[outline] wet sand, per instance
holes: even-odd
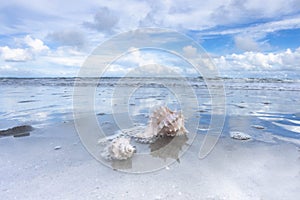
[[[298,147],[291,143],[279,142],[267,144],[256,140],[246,141],[233,140],[228,136],[222,136],[213,151],[203,160],[198,159],[198,153],[204,134],[199,134],[186,153],[180,158],[180,162],[176,162],[162,170],[143,174],[131,174],[115,171],[95,160],[82,146],[72,122],[68,122],[45,130],[39,129],[33,131],[30,137],[15,138],[11,137],[5,137],[0,140],[0,181],[1,195],[3,199],[119,199],[295,199],[299,196],[300,174],[300,152]],[[61,147],[56,149],[57,145]]]

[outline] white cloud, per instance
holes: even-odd
[[[250,37],[248,36],[243,36],[239,35],[234,38],[234,40],[235,44],[238,49],[245,51],[257,51],[259,50],[259,46],[257,42]]]
[[[183,49],[183,53],[185,57],[186,56],[188,58],[193,58],[197,57],[198,53],[197,55],[197,48],[194,47],[190,45],[189,46],[185,46]]]
[[[202,31],[201,35],[220,35],[227,34],[235,36],[235,45],[246,53],[226,55],[216,60],[231,68],[245,68],[249,69],[258,68],[274,69],[292,66],[296,67],[295,62],[299,62],[296,51],[268,54],[253,51],[263,50],[261,41],[267,33],[290,29],[300,28],[300,5],[299,0],[267,0],[263,2],[259,0],[224,0],[208,1],[188,0],[183,2],[178,0],[154,1],[137,1],[133,0],[123,1],[98,1],[80,2],[42,1],[34,0],[29,4],[20,0],[4,1],[0,6],[1,18],[3,22],[0,26],[2,34],[11,38],[20,33],[29,34],[24,38],[20,39],[23,43],[18,46],[5,41],[0,44],[1,58],[5,61],[23,62],[28,61],[37,63],[43,67],[54,64],[65,66],[74,66],[79,67],[90,49],[96,46],[115,33],[134,29],[143,26],[170,28],[184,32],[189,30]],[[168,58],[133,52],[124,61],[127,67],[139,66],[151,64],[157,64],[158,60],[164,60]],[[193,57],[197,52],[191,47],[187,46],[184,50],[185,54]],[[83,45],[92,47],[83,50],[86,54],[78,51]],[[43,42],[49,42],[49,47]],[[223,31],[219,31],[221,26]],[[155,40],[156,38],[148,38]]]
[[[245,52],[241,54],[232,54],[215,58],[214,57],[214,61],[221,71],[222,70],[259,70],[257,71],[264,70],[291,70],[293,71],[300,70],[300,47],[294,51],[287,49],[286,51],[275,53],[248,52]]]
[[[25,44],[29,46],[31,51],[32,50],[35,53],[41,53],[46,52],[50,49],[45,45],[44,45],[43,41],[39,39],[34,39],[30,36],[28,35],[26,36],[25,36],[24,40]]]
[[[248,0],[244,1],[236,0],[230,1],[219,1],[217,9],[215,9],[212,15],[214,20],[220,25],[235,24],[239,24],[255,22],[258,19],[264,19],[277,18],[280,16],[285,16],[289,14],[294,14],[300,9],[298,0],[292,0],[288,2],[284,0],[266,0],[263,2],[259,0]]]
[[[45,30],[56,31],[74,28],[78,29],[81,24],[98,31],[108,32],[112,30],[124,31],[133,29],[142,26],[152,26],[170,28],[174,28],[178,30],[202,30],[222,25],[244,24],[255,22],[261,19],[268,21],[273,18],[280,19],[285,16],[291,16],[299,13],[300,7],[299,0],[267,0],[262,3],[260,0],[248,0],[244,1],[236,0],[227,0],[205,1],[192,0],[182,1],[176,0],[172,1],[168,0],[164,1],[138,1],[134,0],[122,1],[111,1],[108,3],[105,1],[71,2],[67,3],[59,1],[35,1],[29,5],[23,1],[18,0],[3,3],[0,6],[0,10],[3,14],[4,23],[0,25],[2,31],[13,33],[15,27],[19,31],[33,34],[37,32],[45,33]],[[6,12],[8,8],[18,12]]]
[[[174,77],[176,73],[181,75],[186,74],[190,74],[195,72],[194,70],[190,70],[191,66],[184,60],[176,55],[163,51],[158,50],[142,49],[142,50],[132,47],[128,49],[128,53],[119,58],[115,62],[111,64],[107,70],[107,75],[114,75],[123,76],[130,72],[130,76],[172,76]],[[196,53],[194,47],[188,45],[185,49],[189,54],[193,55]]]
[[[45,62],[54,64],[78,68],[79,67],[82,65],[87,54],[77,51],[75,47],[71,47],[65,46],[64,47],[60,47],[56,50],[51,52],[46,56],[45,56],[41,59]]]
[[[0,51],[2,59],[5,61],[20,62],[24,62],[32,59],[32,57],[28,49],[14,48],[16,49],[10,48],[7,46],[3,46],[5,47],[0,47]]]
[[[3,70],[11,70],[14,68],[10,65],[6,65],[8,64],[1,66],[0,65],[0,69]]]
[[[49,48],[45,45],[44,45],[43,41],[39,39],[35,39],[28,35],[22,39],[24,44],[23,44],[22,48],[12,48],[7,46],[1,47],[0,46],[0,50],[1,56],[4,61],[17,62],[25,62],[31,60],[36,56],[38,55],[45,54],[49,51]]]
[[[107,69],[104,74],[104,75],[101,76],[118,76],[122,77],[124,76],[132,70],[134,68],[129,67],[125,67],[122,65],[115,64],[111,64]]]
[[[111,10],[106,7],[100,7],[97,12],[94,16],[93,22],[84,22],[83,25],[89,28],[96,29],[94,30],[100,31],[109,32],[113,30],[113,29],[117,24],[119,20],[118,16]]]
[[[158,61],[156,55],[152,53],[147,53],[144,51],[140,51],[139,49],[132,47],[128,49],[128,54],[123,55],[117,62],[119,63],[123,63],[125,66],[130,67],[134,67],[138,66],[138,67],[151,64],[157,64]]]
[[[183,71],[182,68],[178,67],[173,67],[175,66],[169,67],[171,66],[166,66],[155,64],[148,64],[134,69],[131,74],[134,76],[143,77],[176,77],[182,75]]]
[[[83,47],[85,45],[86,41],[86,39],[83,33],[83,32],[76,30],[62,30],[60,31],[56,31],[52,32],[47,35],[47,39],[51,40],[54,44],[62,46],[73,46],[79,48]]]
[[[241,34],[257,39],[265,37],[266,34],[282,30],[295,29],[300,28],[300,15],[296,15],[287,18],[273,21],[269,21],[267,22],[241,28],[230,28],[225,30],[219,31],[210,31],[201,33],[201,34],[208,35],[230,35]]]

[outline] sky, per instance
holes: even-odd
[[[201,45],[209,55],[222,76],[238,76],[249,77],[254,76],[280,78],[300,78],[300,0],[214,0],[210,1],[188,0],[183,1],[173,0],[144,0],[140,1],[130,0],[107,1],[101,0],[85,1],[55,0],[51,1],[39,0],[32,0],[28,1],[16,0],[5,1],[1,0],[0,7],[0,77],[73,77],[77,76],[81,66],[95,48],[119,34],[140,28],[162,28],[176,31],[187,36]],[[135,50],[126,54],[108,68],[107,75],[112,76],[122,76],[135,67],[154,63],[158,60],[162,61],[162,65],[170,66],[181,72],[184,64],[171,56],[160,51],[136,49],[134,43],[127,51]],[[187,76],[194,74],[193,70],[184,70]],[[191,50],[190,46],[185,46],[182,51]],[[121,47],[122,42],[114,45]],[[147,69],[151,71],[150,64]]]

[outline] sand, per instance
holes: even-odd
[[[56,125],[51,128],[34,130],[29,137],[16,138],[6,137],[0,139],[0,187],[1,199],[52,199],[140,199],[218,199],[295,199],[299,198],[300,174],[300,152],[298,147],[291,143],[285,142],[265,143],[254,140],[248,141],[233,140],[228,136],[222,136],[213,151],[203,160],[198,159],[198,153],[204,134],[198,134],[195,141],[184,155],[180,158],[180,162],[176,162],[162,170],[141,174],[132,174],[116,171],[95,160],[82,145],[72,122]]]

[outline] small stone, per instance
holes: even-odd
[[[246,108],[246,106],[239,104],[235,105],[239,108]]]
[[[170,169],[167,165],[165,168],[166,170],[170,170]]]
[[[233,131],[235,132],[230,132],[230,134],[231,138],[239,140],[247,140],[251,139],[251,136],[247,134],[241,132]]]
[[[253,128],[260,129],[265,129],[265,127],[258,125],[252,125]]]
[[[56,146],[55,145],[54,150],[58,150],[61,149],[61,146]]]
[[[263,104],[268,105],[272,103],[269,102],[263,102]]]

